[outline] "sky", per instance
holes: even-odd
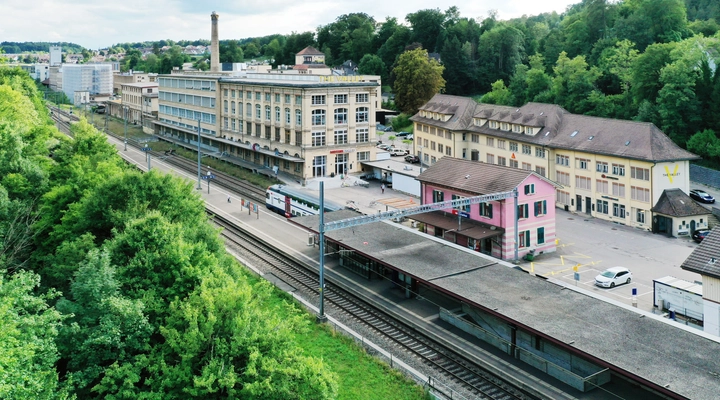
[[[153,41],[165,39],[184,40],[210,39],[210,14],[214,11],[219,14],[219,40],[239,39],[297,32],[315,31],[317,27],[331,23],[340,15],[359,12],[364,12],[380,22],[389,16],[404,22],[406,15],[420,10],[438,8],[443,12],[454,4],[458,7],[461,17],[485,19],[491,10],[496,10],[500,20],[555,11],[562,14],[569,4],[577,4],[582,0],[481,0],[451,3],[434,0],[354,0],[206,0],[126,0],[122,1],[82,0],[56,0],[28,3],[24,0],[1,0],[0,5],[0,41],[71,42],[90,49],[105,48],[117,43]]]

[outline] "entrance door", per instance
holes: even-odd
[[[583,197],[580,195],[576,195],[576,211],[581,212],[582,212],[582,207]]]
[[[585,200],[585,205],[586,211],[585,209],[586,214],[590,215],[591,214],[592,206],[592,201],[590,197],[586,197]]]
[[[691,220],[690,223],[690,235],[691,235],[695,232],[696,228],[696,224],[695,220]]]
[[[326,161],[326,156],[317,156],[313,158],[313,176],[316,177],[324,177],[325,175]]]
[[[349,154],[336,154],[335,159],[335,173],[338,174],[345,174],[347,170],[348,166],[348,159]]]

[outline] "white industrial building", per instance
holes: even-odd
[[[50,54],[50,66],[57,66],[61,64],[62,62],[62,50],[61,46],[51,46],[49,50]]]

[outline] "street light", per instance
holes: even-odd
[[[123,107],[124,113],[124,151],[127,151],[127,117],[128,111],[127,106],[125,106]]]
[[[198,143],[198,147],[197,151],[198,155],[198,183],[197,190],[201,190],[201,136],[201,127],[200,125],[201,121],[199,117],[197,123],[198,121],[197,133],[198,137],[197,139]]]

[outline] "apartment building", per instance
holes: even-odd
[[[375,110],[379,105],[379,79],[358,76],[352,77],[263,74],[246,74],[240,77],[217,75],[178,75],[159,76],[159,97],[158,130],[161,135],[167,135],[189,142],[196,142],[197,119],[201,119],[201,128],[204,136],[202,145],[209,149],[236,157],[251,164],[296,176],[304,181],[313,178],[361,171],[360,161],[374,159],[375,145]]]
[[[534,171],[556,182],[563,187],[556,192],[556,206],[603,219],[655,231],[651,210],[665,189],[678,188],[687,193],[689,189],[689,161],[700,158],[678,147],[667,136],[651,123],[618,120],[571,114],[557,105],[534,103],[528,103],[519,108],[477,103],[469,98],[437,94],[410,119],[415,123],[415,150],[425,164],[432,165],[443,156],[448,156]]]
[[[112,66],[108,64],[62,64],[62,89],[68,98],[73,99],[75,91],[85,91],[89,92],[91,96],[102,95],[109,96],[112,92]]]

